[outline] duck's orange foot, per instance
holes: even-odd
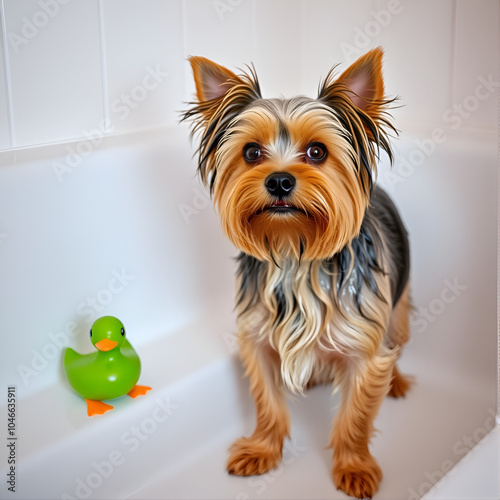
[[[113,409],[113,406],[107,404],[100,401],[85,399],[85,400],[87,404],[87,413],[89,417],[96,415],[104,414],[106,412]]]
[[[146,391],[152,390],[152,388],[148,386],[144,386],[136,385],[128,394],[130,397],[135,398],[139,396],[144,395],[148,392]]]

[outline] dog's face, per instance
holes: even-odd
[[[199,155],[199,170],[203,181],[210,185],[225,233],[240,250],[261,260],[277,261],[291,257],[307,260],[330,258],[358,234],[369,200],[376,164],[377,147],[381,147],[391,153],[385,129],[392,127],[386,118],[381,66],[382,51],[377,49],[360,58],[335,81],[330,73],[322,85],[317,99],[298,97],[290,99],[262,99],[255,74],[237,76],[228,70],[204,58],[191,58],[198,100],[184,116],[195,120],[194,130],[202,133]]]

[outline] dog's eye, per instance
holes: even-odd
[[[327,150],[325,145],[321,143],[315,142],[309,145],[306,151],[307,158],[315,162],[319,162],[324,160],[327,155]]]
[[[246,144],[243,150],[243,155],[245,160],[250,163],[255,162],[259,160],[261,156],[261,150],[260,146],[256,143],[250,143]]]

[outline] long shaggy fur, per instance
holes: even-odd
[[[279,465],[284,439],[289,435],[290,421],[285,401],[285,388],[296,394],[315,384],[329,382],[343,394],[330,439],[334,454],[333,478],[337,486],[357,498],[372,497],[383,475],[368,447],[374,430],[373,422],[385,395],[404,396],[412,381],[397,370],[396,362],[402,345],[408,340],[409,286],[409,249],[406,231],[393,203],[383,191],[375,187],[377,158],[381,149],[393,159],[388,135],[395,130],[387,113],[392,100],[385,99],[381,69],[382,51],[376,48],[358,60],[337,78],[332,70],[320,86],[318,98],[297,97],[290,99],[263,99],[254,69],[240,76],[204,58],[190,58],[198,94],[183,118],[193,122],[193,133],[199,134],[198,169],[202,180],[211,190],[226,236],[239,248],[236,304],[240,351],[257,409],[257,424],[253,436],[235,441],[228,463],[229,472],[239,475],[261,474]],[[293,179],[293,188],[279,198],[287,210],[275,210],[277,195],[267,187],[266,180],[279,173]],[[319,144],[328,151],[318,162],[307,155],[310,145]],[[259,145],[260,156],[250,160],[243,155],[248,144]]]

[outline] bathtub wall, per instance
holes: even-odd
[[[399,95],[404,106],[393,113],[403,134],[396,146],[397,165],[390,172],[384,159],[379,179],[399,204],[412,237],[416,342],[429,343],[429,356],[437,367],[442,351],[465,370],[491,382],[495,370],[496,292],[496,179],[499,13],[498,1],[471,2],[466,0],[411,1],[260,0],[3,0],[0,45],[0,325],[4,347],[1,365],[2,379],[18,386],[22,398],[60,380],[60,347],[69,343],[84,350],[91,321],[104,313],[118,315],[126,324],[133,343],[139,346],[186,327],[200,318],[216,321],[219,314],[232,308],[234,248],[223,238],[215,212],[197,180],[186,126],[178,126],[179,112],[195,91],[186,59],[189,54],[203,55],[234,69],[253,62],[259,75],[264,96],[316,93],[318,83],[332,65],[340,62],[342,68],[379,43],[385,48],[385,76],[388,95]],[[431,337],[429,327],[441,323],[458,331]],[[457,310],[470,306],[469,324],[453,321]],[[485,338],[474,347],[471,336]]]
[[[386,50],[386,77],[388,94],[401,96],[405,106],[397,115],[413,122],[446,121],[443,115],[449,108],[464,101],[482,80],[494,75],[498,57],[498,1],[486,0],[478,4],[464,0],[422,1],[388,0],[362,0],[355,5],[335,0],[189,0],[94,0],[85,2],[64,0],[3,0],[2,5],[2,25],[0,79],[0,150],[87,138],[88,133],[118,133],[161,125],[176,125],[182,102],[191,99],[193,89],[186,59],[189,54],[206,56],[233,69],[253,62],[258,70],[265,96],[315,93],[320,78],[335,64],[349,62],[380,43]],[[496,123],[495,104],[477,106],[472,99],[464,105],[468,127],[492,128]],[[485,100],[491,91],[491,82],[479,98]]]

